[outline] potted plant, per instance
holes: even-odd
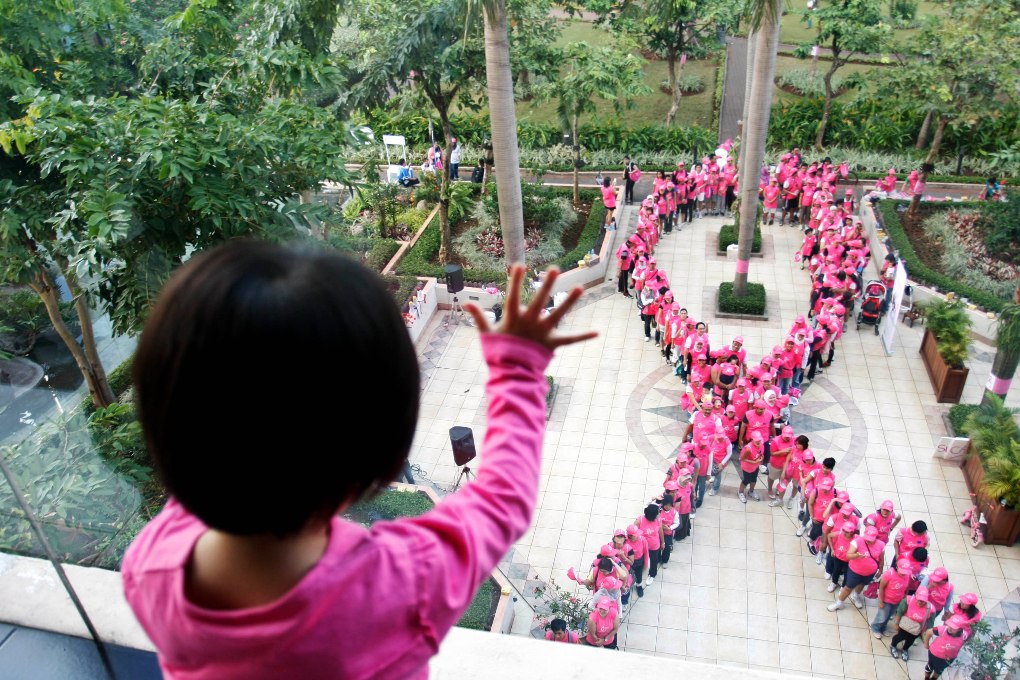
[[[978,621],[972,625],[971,636],[965,644],[962,654],[957,662],[962,677],[968,677],[972,680],[996,680],[1009,677],[1020,669],[1020,655],[1010,654],[1010,648],[1016,640],[1020,638],[1020,628],[1005,633],[993,634],[990,625],[985,621]]]
[[[941,403],[959,403],[969,370],[964,364],[969,351],[971,321],[963,304],[958,301],[935,300],[927,305],[925,312],[925,320],[926,328],[920,351],[930,379],[935,390],[937,401]]]
[[[988,520],[985,531],[985,541],[990,544],[1013,545],[1020,534],[1020,430],[1014,418],[1018,411],[1004,406],[1002,400],[993,395],[969,416],[966,422],[966,429],[971,439],[970,451],[962,466],[965,479],[971,491],[976,494],[977,504]]]

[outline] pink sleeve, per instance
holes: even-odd
[[[447,498],[425,515],[396,522],[388,526],[402,535],[416,561],[415,578],[419,595],[419,623],[436,645],[466,610],[479,586],[530,524],[537,498],[541,453],[545,427],[545,398],[549,387],[543,373],[553,353],[535,342],[507,335],[489,333],[482,336],[482,350],[489,368],[487,428],[481,451],[483,459],[476,480]]]

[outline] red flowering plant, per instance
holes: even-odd
[[[485,229],[478,234],[476,238],[476,242],[480,250],[490,256],[496,258],[503,258],[505,254],[505,245],[502,237],[501,230],[496,224]],[[525,230],[525,250],[530,251],[537,247],[541,239],[541,232],[536,228],[530,228]]]
[[[590,594],[579,594],[561,588],[554,580],[550,580],[549,587],[535,587],[535,596],[542,602],[536,609],[537,619],[542,626],[546,628],[553,619],[559,618],[565,620],[569,630],[576,631],[583,636],[587,632],[588,618],[592,610],[592,603]]]
[[[1009,677],[1020,669],[1020,655],[1016,654],[1017,641],[1020,640],[1020,628],[1002,633],[993,633],[990,625],[985,621],[978,621],[972,625],[971,635],[964,647],[957,662],[962,672],[962,677],[968,677],[974,680],[996,680]]]

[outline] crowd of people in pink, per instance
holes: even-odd
[[[787,225],[804,230],[803,245],[793,256],[812,279],[812,293],[803,312],[767,355],[756,362],[748,357],[740,335],[723,344],[710,337],[708,325],[694,318],[671,290],[668,274],[659,267],[654,253],[661,239],[706,214],[725,214],[732,209],[737,182],[736,166],[727,152],[695,164],[689,173],[681,161],[673,172],[659,172],[652,193],[639,204],[636,228],[616,251],[619,293],[636,301],[646,343],[654,341],[685,391],[679,402],[688,424],[663,481],[663,492],[638,511],[634,523],[616,530],[581,574],[571,568],[567,576],[592,591],[594,607],[582,636],[568,630],[563,620],[554,621],[547,638],[616,649],[616,636],[629,608],[654,582],[660,569],[667,567],[675,544],[687,540],[697,528],[697,513],[706,496],[729,492],[720,485],[732,465],[739,478],[736,494],[741,503],[761,502],[767,493],[770,507],[797,511],[796,535],[805,539],[804,549],[812,554],[835,599],[828,609],[834,612],[850,603],[862,610],[868,598],[879,606],[870,628],[876,638],[888,637],[891,656],[907,661],[919,638],[929,653],[925,680],[937,678],[956,657],[981,613],[975,593],[956,594],[948,570],[928,563],[928,526],[922,521],[906,522],[888,499],[875,508],[857,506],[836,480],[837,459],[811,449],[809,437],[797,432],[795,414],[802,388],[834,361],[838,342],[867,288],[861,278],[872,257],[851,189],[839,193],[848,166],[828,161],[807,162],[795,148],[771,167],[763,167],[759,180],[762,226]],[[891,284],[891,262],[882,261],[883,284]],[[896,187],[895,170],[877,188]]]

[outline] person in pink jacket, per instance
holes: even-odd
[[[476,305],[467,307],[482,333],[482,352],[489,367],[487,428],[478,478],[419,517],[379,522],[367,529],[338,515],[345,507],[385,486],[404,469],[417,420],[420,386],[416,355],[398,311],[379,278],[361,265],[324,250],[284,247],[253,241],[234,241],[195,256],[175,273],[158,298],[140,338],[133,373],[141,425],[169,499],[164,509],[139,533],[124,557],[122,569],[126,599],[155,647],[163,676],[174,680],[302,678],[426,678],[428,662],[498,561],[529,526],[536,502],[545,419],[546,367],[555,348],[593,337],[593,332],[557,338],[553,329],[582,293],[578,287],[548,316],[542,312],[558,274],[553,269],[526,311],[518,305],[524,266],[512,268],[503,322],[494,330]],[[299,346],[313,370],[269,372],[252,370],[261,360],[287,346]],[[386,409],[343,409],[338,397],[319,398],[322,384],[358,384],[359,396]],[[300,395],[305,420],[298,429],[278,416],[279,403],[266,394]],[[362,455],[349,438],[337,437],[337,424],[362,427],[372,436],[372,455]],[[188,425],[196,412],[218,414],[200,433]]]

